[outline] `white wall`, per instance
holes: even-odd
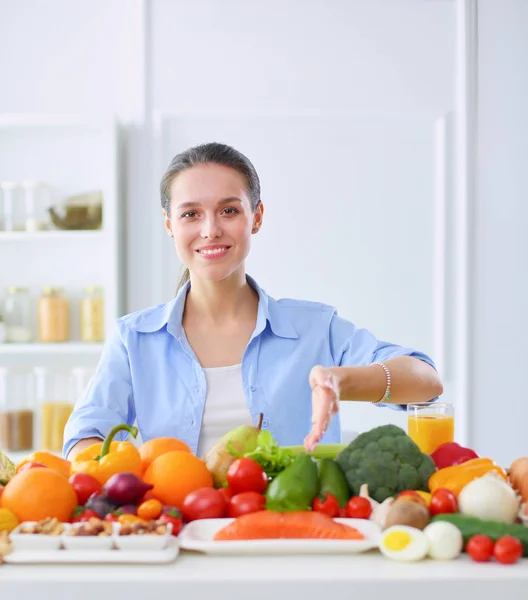
[[[527,452],[526,419],[527,408],[526,379],[526,358],[528,354],[528,326],[526,317],[528,304],[528,237],[526,233],[528,222],[527,170],[528,158],[528,3],[523,0],[480,0],[479,5],[479,62],[478,161],[478,191],[474,221],[475,239],[473,309],[473,433],[476,444],[503,463]]]

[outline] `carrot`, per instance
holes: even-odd
[[[335,522],[333,519],[322,513],[306,511],[296,511],[288,513],[282,513],[274,511],[260,511],[241,516],[231,523],[217,532],[213,538],[217,541],[228,541],[258,539],[347,539],[361,540],[365,537],[355,528]]]

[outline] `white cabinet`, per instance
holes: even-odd
[[[44,183],[44,206],[40,213],[49,221],[44,229],[32,226],[27,229],[11,227],[0,218],[0,314],[4,314],[5,299],[8,286],[27,287],[31,298],[31,328],[33,341],[29,343],[0,343],[0,367],[31,371],[39,366],[50,370],[81,367],[95,370],[105,339],[94,342],[83,342],[81,334],[80,305],[86,285],[102,287],[104,298],[103,320],[105,333],[110,332],[116,318],[122,315],[122,269],[120,234],[122,215],[119,180],[118,129],[112,118],[96,116],[82,117],[71,115],[0,114],[0,182],[22,183],[29,180]],[[41,343],[38,334],[38,299],[45,286],[59,287],[69,302],[69,338],[62,343]],[[50,205],[61,207],[73,197],[94,193],[102,198],[102,221],[99,227],[91,230],[75,229],[63,230],[51,223],[48,210]],[[22,212],[26,209],[23,190],[19,189],[14,201]]]

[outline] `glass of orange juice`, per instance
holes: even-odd
[[[454,408],[453,404],[437,403],[407,404],[408,420],[408,434],[419,447],[422,452],[429,455],[434,452],[437,448],[443,444],[454,441]]]

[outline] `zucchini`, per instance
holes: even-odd
[[[453,524],[459,529],[463,536],[465,546],[469,538],[475,535],[485,535],[495,541],[501,537],[508,535],[517,538],[521,543],[523,547],[523,556],[528,557],[528,528],[521,524],[507,524],[495,521],[488,521],[464,515],[457,513],[452,514],[440,514],[433,517],[430,521],[445,521]]]

